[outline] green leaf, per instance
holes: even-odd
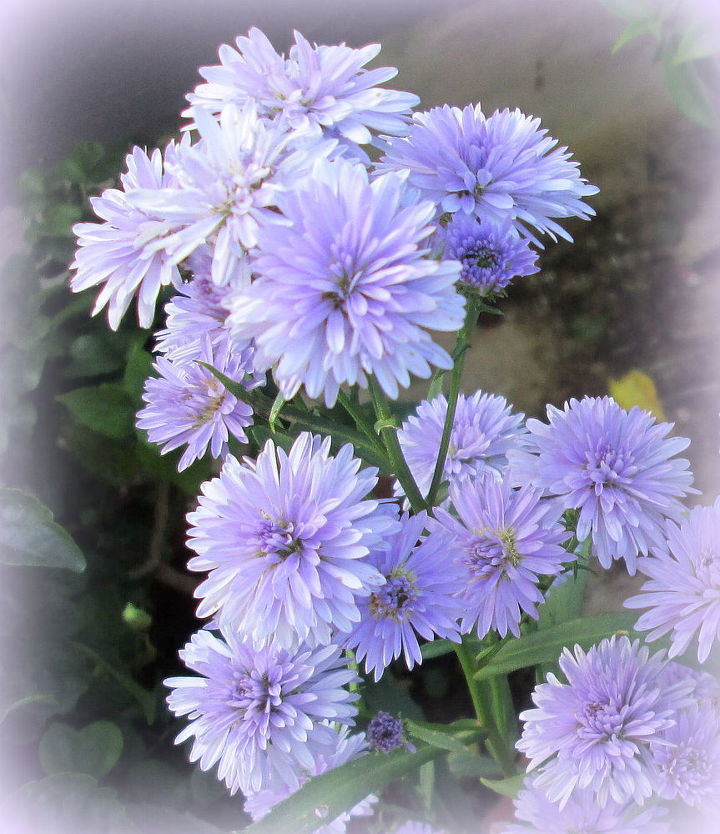
[[[286,401],[282,394],[278,392],[272,405],[269,416],[268,421],[269,428],[271,432],[275,433],[275,425],[282,409],[286,403]]]
[[[329,822],[358,803],[370,793],[379,794],[384,787],[425,764],[441,754],[441,749],[428,745],[419,748],[413,754],[401,748],[388,754],[370,753],[311,779],[289,798],[275,806],[267,816],[244,830],[244,834],[309,834],[318,828],[320,818]]]
[[[143,335],[133,343],[128,353],[123,380],[123,387],[127,394],[135,401],[139,402],[146,380],[152,373],[153,356],[144,349],[145,336]]]
[[[98,167],[104,156],[104,147],[100,143],[88,141],[81,141],[76,144],[71,155],[60,163],[59,172],[73,183],[84,184],[94,181],[98,174]]]
[[[152,724],[155,719],[157,706],[155,693],[145,689],[126,674],[118,670],[110,664],[95,651],[82,643],[75,642],[71,645],[95,663],[97,668],[115,679],[120,686],[140,705],[147,723]]]
[[[16,489],[4,488],[0,490],[0,525],[3,531],[3,545],[0,549],[0,563],[18,566],[32,566],[60,568],[81,572],[86,568],[85,557],[73,539],[61,526],[54,522],[52,512],[35,497]]]
[[[433,374],[430,385],[428,390],[427,399],[429,401],[442,394],[443,394],[443,389],[445,377],[445,371],[435,371]]]
[[[580,569],[575,573],[570,569],[567,574],[562,575],[562,581],[555,580],[546,593],[545,602],[539,606],[538,611],[539,616],[537,623],[538,631],[581,617],[585,590],[589,576],[589,571]]]
[[[56,399],[68,408],[78,423],[104,436],[114,438],[123,438],[132,435],[134,431],[134,409],[131,401],[121,384],[115,383],[107,383],[97,386],[79,388],[57,396]]]
[[[455,648],[458,644],[446,639],[442,638],[424,643],[421,647],[421,653],[423,660],[433,659],[453,652]]]
[[[573,646],[577,643],[584,648],[588,648],[600,640],[611,636],[617,632],[630,632],[637,618],[637,614],[623,611],[602,614],[573,620],[542,630],[523,635],[504,644],[491,661],[475,674],[475,680],[486,680],[500,674],[506,674],[520,669],[556,661],[564,648]]]
[[[663,57],[663,67],[666,84],[675,104],[682,113],[690,119],[704,126],[708,127],[717,123],[718,117],[713,107],[705,84],[700,77],[694,64],[690,62],[674,64],[671,55],[666,52]]]
[[[79,205],[66,203],[48,205],[38,231],[40,236],[55,237],[68,237],[72,236],[72,226],[82,219],[82,209]]]
[[[4,722],[7,717],[16,711],[28,706],[36,704],[50,705],[54,706],[57,705],[57,699],[51,694],[48,693],[44,694],[35,694],[24,697],[4,707],[0,707],[0,726]]]
[[[629,23],[612,47],[611,54],[614,54],[627,44],[636,38],[651,31],[651,19],[647,18],[642,18]]]
[[[108,774],[117,763],[121,755],[123,746],[123,737],[120,728],[112,722],[102,720],[89,724],[79,731],[61,722],[52,723],[40,740],[39,751],[41,766],[47,775],[64,772],[85,773],[99,779]]]
[[[474,754],[466,749],[461,752],[448,754],[447,763],[453,776],[458,779],[477,778],[481,777],[490,778],[496,778],[502,775],[502,771],[494,759],[486,755]]]
[[[466,744],[488,734],[488,731],[475,720],[471,720],[446,724],[405,719],[405,727],[409,735],[413,738],[431,745],[453,752],[462,753],[466,752]]]
[[[497,780],[485,778],[479,779],[483,785],[496,793],[510,798],[514,798],[523,786],[525,776],[524,772],[507,778]]]
[[[119,369],[124,363],[124,355],[118,344],[115,334],[102,332],[82,334],[75,339],[70,346],[69,353],[72,360],[65,372],[68,377],[91,377],[111,373]]]
[[[699,24],[687,26],[681,37],[672,60],[674,65],[710,57],[720,52],[720,41],[717,30],[713,27],[703,26]]]

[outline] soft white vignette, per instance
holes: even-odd
[[[361,0],[274,0],[243,2],[236,0],[13,0],[3,0],[0,9],[0,267],[12,253],[22,248],[22,218],[13,204],[13,179],[19,168],[37,162],[37,153],[59,147],[58,158],[70,151],[72,139],[110,139],[103,129],[119,113],[118,130],[125,113],[152,120],[152,102],[157,90],[172,89],[173,49],[189,50],[199,31],[211,44],[196,63],[214,63],[217,47],[257,24],[281,47],[287,46],[293,27],[317,42],[334,43],[345,39],[352,47],[379,40],[384,48],[376,65],[393,64],[401,71],[390,85],[419,93],[424,108],[447,102],[458,105],[480,99],[487,111],[499,106],[517,106],[540,117],[551,132],[572,148],[587,174],[595,154],[619,135],[641,142],[646,118],[664,109],[671,119],[674,112],[652,60],[652,43],[637,43],[609,59],[613,33],[619,34],[623,23],[603,10],[598,0],[476,0]],[[699,218],[681,245],[680,257],[695,255],[713,241],[720,244],[720,167],[711,160],[697,160],[707,168],[707,204],[698,208]],[[533,75],[537,54],[556,54],[563,53],[553,73],[553,89],[536,91],[522,80]],[[625,83],[598,87],[599,96],[584,94],[582,84],[592,78],[596,62],[617,67],[616,82],[625,67]],[[109,85],[106,100],[92,99],[98,88],[88,81],[114,68],[124,68],[132,83]],[[703,8],[720,34],[720,4],[715,0],[691,0],[686,4]],[[84,100],[90,110],[88,136],[75,132],[74,118]],[[0,832],[26,834],[0,814]],[[720,374],[720,356],[708,356],[708,373]],[[490,41],[484,40],[476,22],[483,16]],[[720,419],[705,430],[720,438]],[[4,472],[0,480],[12,486],[15,473]],[[0,658],[0,667],[12,668],[12,657]],[[585,24],[588,28],[573,42],[572,33]],[[0,760],[0,767],[12,768],[12,762]]]

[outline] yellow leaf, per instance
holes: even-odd
[[[621,407],[628,410],[635,406],[648,411],[659,421],[665,421],[666,417],[658,396],[655,384],[651,377],[639,370],[635,369],[630,371],[619,379],[609,379],[609,393]]]

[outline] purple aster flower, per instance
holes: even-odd
[[[162,454],[188,444],[178,464],[178,470],[182,471],[194,461],[204,456],[209,448],[214,459],[226,455],[229,437],[233,436],[242,442],[248,442],[244,429],[253,423],[251,406],[233,395],[211,371],[194,361],[173,361],[161,356],[156,359],[153,368],[160,376],[147,378],[142,398],[146,406],[138,412],[136,426],[147,431],[150,442],[163,446]],[[207,335],[197,357],[231,379],[240,383],[247,389],[257,386],[261,380],[252,371],[253,350],[250,346],[238,353],[229,354],[226,350],[214,352]]]
[[[514,277],[526,276],[538,272],[537,254],[530,246],[527,240],[519,236],[509,217],[499,225],[487,221],[480,223],[474,216],[456,212],[446,227],[440,227],[433,242],[445,258],[460,260],[462,267],[458,281],[460,285],[473,290],[482,295],[489,295],[504,290]]]
[[[356,602],[384,581],[380,573],[366,558],[371,549],[381,546],[382,536],[392,532],[397,523],[377,500],[364,499],[376,485],[376,469],[360,469],[350,444],[342,447],[335,457],[330,454],[330,440],[303,433],[296,439],[289,454],[268,441],[256,460],[227,457],[220,476],[203,485],[198,509],[187,517],[191,525],[189,546],[199,554],[188,563],[192,570],[211,572],[195,593],[202,601],[197,611],[200,617],[219,615],[226,629],[238,631],[261,643],[273,638],[286,648],[302,640],[317,644],[329,643],[333,630],[348,631],[360,616]]]
[[[201,245],[209,242],[213,247],[212,278],[215,283],[226,284],[237,270],[243,271],[246,252],[256,245],[259,221],[282,222],[274,208],[278,190],[293,183],[310,168],[314,160],[332,150],[332,143],[315,144],[310,148],[292,150],[287,146],[291,136],[280,128],[259,118],[252,104],[241,109],[231,104],[223,109],[219,122],[206,111],[198,110],[194,117],[202,140],[193,145],[185,143],[179,147],[170,168],[177,181],[175,188],[139,190],[130,195],[134,206],[152,212],[181,228],[162,242],[173,263],[179,263]]]
[[[351,725],[357,711],[352,703],[358,696],[342,688],[358,678],[345,664],[337,647],[331,645],[312,651],[302,646],[291,653],[272,644],[260,649],[229,633],[224,640],[205,630],[195,633],[180,655],[185,665],[200,676],[171,677],[164,684],[173,690],[166,700],[176,716],[189,716],[190,722],[175,739],[178,744],[194,736],[190,762],[200,761],[201,770],[208,770],[218,762],[218,776],[233,794],[239,789],[246,793],[260,791],[267,784],[282,783],[294,789],[300,786],[303,772],[316,766],[314,755],[325,749],[330,755],[335,748],[336,734],[325,719]]]
[[[348,726],[344,726],[335,732],[335,745],[331,748],[323,746],[314,751],[314,764],[300,778],[300,785],[304,784],[308,779],[334,769],[366,753],[368,748],[365,733],[349,734]],[[264,788],[259,792],[250,794],[245,801],[244,810],[256,821],[262,818],[278,803],[284,800],[294,792],[292,788],[279,783],[274,788]],[[313,834],[344,834],[347,824],[351,818],[371,816],[378,798],[371,794],[348,811],[341,814],[333,820],[315,830]],[[323,809],[319,808],[315,811],[319,818],[323,818]]]
[[[575,558],[560,545],[569,536],[558,519],[554,503],[542,499],[542,493],[530,487],[513,490],[507,477],[500,479],[492,475],[483,475],[450,485],[450,500],[459,516],[459,520],[450,515],[445,509],[437,508],[435,514],[438,524],[454,537],[447,550],[459,567],[461,575],[458,585],[458,597],[463,609],[461,631],[466,634],[476,626],[480,640],[493,628],[504,638],[508,631],[516,636],[520,635],[519,623],[523,612],[537,619],[536,606],[545,600],[537,584],[540,576],[555,576],[561,572],[563,563]]]
[[[387,754],[401,747],[405,747],[414,752],[414,747],[409,744],[405,736],[404,723],[400,717],[395,717],[384,711],[379,711],[369,722],[367,730],[367,737],[370,750]]]
[[[464,480],[487,472],[501,474],[507,465],[507,453],[510,448],[523,448],[527,433],[523,425],[524,413],[513,414],[507,400],[501,396],[476,391],[472,396],[459,395],[443,474],[443,478],[451,483],[459,483]],[[403,423],[398,435],[402,450],[412,474],[422,494],[427,494],[431,483],[447,410],[447,400],[442,394],[429,401],[421,402],[414,413]]]
[[[561,683],[555,675],[548,673],[547,682],[536,687],[533,694],[534,708],[519,714],[525,725],[516,747],[530,758],[529,771],[541,767],[535,784],[546,791],[549,800],[564,807],[577,790],[592,789],[601,808],[610,801],[623,804],[631,800],[641,805],[657,788],[657,774],[652,752],[653,741],[675,724],[677,710],[687,705],[691,683],[682,681],[668,686],[661,674],[666,662],[662,653],[650,656],[647,648],[624,637],[613,636],[593,647],[586,653],[576,644],[573,654],[566,648],[558,661],[568,684]]]
[[[219,49],[220,65],[200,68],[200,73],[208,82],[198,85],[188,99],[193,107],[183,114],[193,117],[197,108],[204,108],[216,114],[228,103],[243,105],[249,101],[253,102],[261,116],[278,120],[295,130],[317,132],[329,130],[355,143],[363,144],[371,142],[370,130],[396,135],[407,133],[407,116],[420,100],[416,95],[375,86],[395,77],[397,69],[389,67],[367,70],[362,68],[380,52],[380,46],[376,44],[353,50],[344,44],[333,46],[312,46],[298,31],[287,58],[277,53],[266,36],[258,28],[251,28],[247,36],[236,38],[237,50],[225,44]]]
[[[665,799],[680,799],[688,805],[700,807],[715,814],[720,810],[720,724],[715,711],[708,705],[697,704],[676,714],[676,724],[659,734],[652,746],[654,761],[658,771],[657,794]]]
[[[671,521],[665,523],[666,540],[660,545],[655,546],[651,555],[638,561],[639,570],[650,578],[641,588],[641,592],[625,601],[625,607],[637,609],[646,608],[650,609],[639,617],[636,626],[637,630],[651,630],[646,639],[650,641],[671,632],[670,658],[682,654],[688,647],[694,637],[698,636],[698,661],[704,662],[720,632],[720,498],[714,504],[709,507],[695,507],[679,525]]]
[[[97,285],[103,285],[93,309],[93,316],[107,305],[109,326],[116,330],[134,295],[138,294],[137,311],[140,327],[151,327],[154,316],[157,297],[161,287],[178,278],[177,269],[163,250],[158,248],[176,227],[155,212],[142,210],[133,204],[131,196],[140,189],[154,189],[161,193],[173,184],[171,177],[164,172],[161,151],[155,150],[150,157],[137,146],[126,158],[127,172],[121,176],[122,189],[106,189],[100,197],[90,198],[90,205],[104,223],[79,223],[72,228],[78,239],[78,249],[70,269],[76,270],[70,281],[71,291],[78,292]],[[175,152],[172,144],[166,152],[166,166]]]
[[[549,800],[543,790],[534,785],[531,780],[526,780],[527,787],[521,791],[515,800],[516,818],[522,824],[510,824],[501,834],[579,834],[671,834],[663,818],[666,814],[666,810],[658,806],[641,809],[633,802],[621,804],[609,800],[603,808],[598,803],[592,789],[575,790],[564,807]]]
[[[465,301],[454,288],[460,264],[426,257],[427,251],[418,247],[433,229],[427,225],[434,210],[428,201],[403,207],[405,177],[391,173],[370,183],[363,166],[337,160],[283,196],[279,205],[291,226],[271,225],[262,229],[259,254],[253,265],[260,277],[244,291],[234,294],[230,323],[239,337],[256,338],[258,369],[275,365],[274,375],[285,399],[291,399],[303,384],[311,399],[323,395],[328,406],[334,404],[341,383],[367,385],[367,374],[374,374],[387,396],[398,398],[398,384],[406,388],[410,383],[409,373],[428,378],[432,365],[448,369],[453,361],[445,349],[433,342],[427,330],[455,331],[462,325]]]
[[[390,140],[379,170],[410,170],[409,182],[440,207],[440,211],[454,213],[460,211],[484,221],[503,223],[508,217],[520,232],[539,244],[527,227],[534,228],[555,240],[557,236],[572,239],[553,218],[579,217],[586,219],[595,212],[580,198],[597,193],[598,189],[579,176],[578,163],[571,160],[566,147],[556,148],[557,140],[546,136],[547,131],[539,129],[540,120],[515,111],[502,110],[485,117],[479,104],[467,106],[462,110],[447,105],[414,115],[414,123],[408,138]]]
[[[626,412],[610,397],[586,397],[579,401],[571,398],[562,411],[552,406],[547,407],[549,426],[533,419],[526,421],[538,454],[510,451],[509,458],[518,483],[530,483],[558,497],[564,509],[578,509],[577,538],[582,541],[591,534],[594,551],[603,567],[609,567],[613,559],[624,558],[630,575],[635,575],[637,554],[663,544],[664,517],[679,518],[684,508],[679,498],[696,491],[691,488],[693,477],[686,459],[672,457],[688,446],[689,439],[667,436],[674,425],[656,422],[650,414],[636,407]]]
[[[425,511],[413,516],[403,515],[400,520],[401,528],[393,535],[385,538],[382,550],[373,550],[367,558],[379,571],[386,581],[359,604],[361,618],[347,638],[346,645],[355,650],[358,662],[365,659],[365,670],[379,680],[389,663],[403,654],[408,668],[423,662],[417,635],[432,641],[436,636],[460,642],[457,621],[462,612],[458,601],[453,595],[458,586],[459,571],[444,559],[450,538],[440,530],[423,537],[428,521]]]

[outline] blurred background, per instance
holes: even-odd
[[[720,327],[720,266],[718,144],[720,10],[716,3],[649,0],[556,0],[357,2],[130,0],[5,0],[0,13],[0,246],[3,421],[0,430],[4,485],[36,496],[74,538],[82,557],[66,542],[65,563],[40,569],[18,546],[1,566],[3,692],[0,701],[0,743],[8,765],[1,793],[27,826],[54,832],[59,795],[69,819],[84,815],[87,830],[120,831],[215,831],[243,825],[240,800],[228,798],[213,776],[195,771],[171,745],[176,728],[165,713],[160,680],[178,669],[176,652],[194,628],[193,578],[185,571],[184,516],[211,467],[200,463],[178,477],[172,456],[161,458],[132,427],[150,360],[148,334],[126,321],[116,335],[88,315],[93,299],[64,290],[74,245],[70,227],[88,214],[86,198],[111,184],[131,143],[154,146],[177,130],[185,95],[199,80],[196,67],[216,63],[218,46],[257,25],[284,51],[295,28],[316,43],[383,44],[374,66],[397,65],[400,74],[387,86],[417,92],[424,107],[482,102],[485,112],[509,106],[532,114],[579,159],[584,177],[600,187],[594,220],[567,224],[576,243],[548,243],[540,274],[512,285],[501,316],[483,323],[467,365],[464,389],[501,393],[528,415],[543,416],[546,403],[610,391],[625,405],[642,404],[692,440],[690,455],[704,504],[720,493]],[[404,708],[441,721],[466,707],[451,695],[452,668],[435,661],[406,683]],[[588,611],[617,610],[631,587],[627,575],[615,570],[590,584]],[[48,519],[40,506],[11,492],[5,519]],[[420,384],[407,393],[409,401],[425,395]],[[48,542],[63,551],[47,521]]]

